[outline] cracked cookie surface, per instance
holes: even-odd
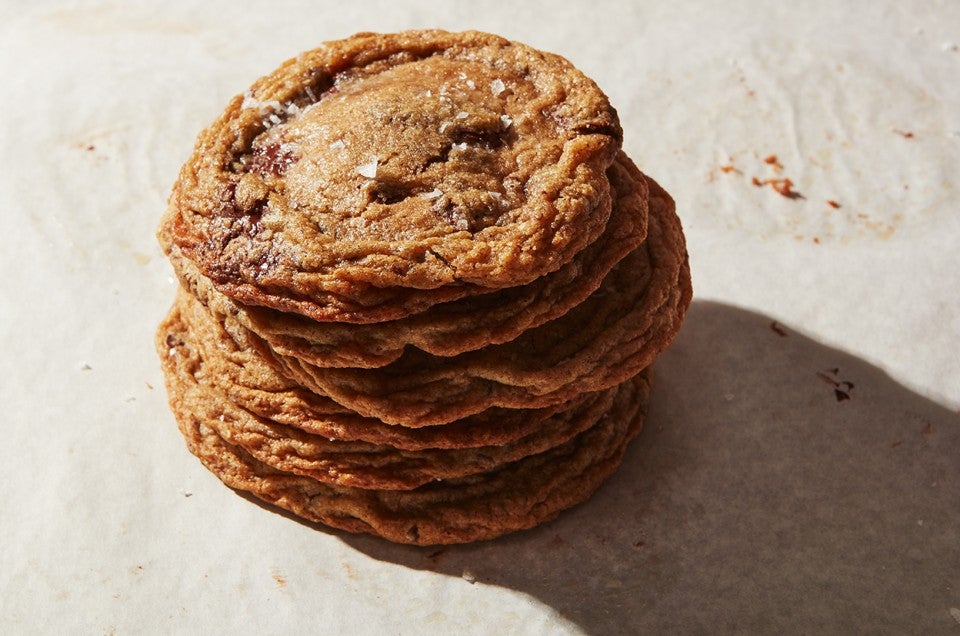
[[[527,331],[514,340],[445,359],[410,350],[394,363],[376,369],[320,368],[296,357],[277,354],[263,340],[250,333],[251,341],[262,353],[282,366],[285,375],[355,411],[396,425],[425,426],[453,421],[495,406],[511,408],[539,408],[562,402],[582,392],[602,390],[614,386],[648,366],[670,344],[679,329],[692,296],[689,267],[683,232],[670,195],[648,178],[650,197],[647,240],[610,271],[598,289],[586,300],[553,321]]]
[[[613,266],[639,245],[646,238],[648,192],[646,178],[622,151],[607,172],[614,198],[611,216],[601,236],[559,269],[529,284],[440,304],[406,318],[374,324],[316,322],[296,314],[236,303],[217,291],[212,283],[185,259],[174,259],[174,267],[184,284],[215,312],[236,317],[242,324],[262,338],[279,354],[293,356],[320,367],[380,367],[398,359],[408,347],[447,357],[486,346],[510,341],[522,333],[562,315],[593,293]]]
[[[399,318],[463,296],[528,283],[561,267],[602,233],[611,209],[606,171],[616,155],[622,135],[616,113],[596,85],[565,60],[495,36],[474,32],[417,31],[386,35],[360,34],[299,55],[234,99],[223,115],[199,137],[194,154],[181,171],[158,235],[169,255],[189,260],[225,295],[244,303],[298,313],[315,320],[364,323]]]

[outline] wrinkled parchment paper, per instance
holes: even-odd
[[[7,2],[0,7],[0,215],[5,233],[0,255],[0,400],[5,444],[0,470],[0,624],[6,633],[221,633],[480,634],[704,632],[876,632],[955,633],[960,627],[960,273],[960,81],[960,4],[924,2],[768,3],[480,2],[237,3]],[[153,331],[173,298],[174,280],[152,236],[170,187],[199,130],[254,79],[303,49],[353,32],[431,27],[491,30],[567,57],[601,84],[622,116],[628,153],[675,196],[687,232],[696,298],[678,342],[660,361],[646,430],[631,449],[622,470],[590,501],[544,527],[485,544],[443,549],[406,548],[309,526],[236,494],[214,479],[185,449],[170,413],[152,343]]]

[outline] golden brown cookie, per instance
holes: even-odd
[[[245,331],[228,318],[224,323],[218,321],[195,299],[181,289],[173,308],[158,329],[158,348],[166,365],[178,349],[182,353],[178,368],[197,377],[203,384],[255,415],[323,438],[391,446],[402,450],[453,449],[477,448],[513,444],[533,435],[564,411],[593,409],[598,401],[607,399],[604,392],[584,393],[560,404],[538,409],[513,409],[493,408],[445,425],[416,428],[401,427],[358,415],[326,397],[307,390],[276,372],[244,338]]]
[[[563,443],[597,423],[617,401],[643,401],[649,390],[649,377],[645,372],[617,388],[600,393],[596,398],[579,403],[576,407],[543,419],[538,427],[527,435],[509,443],[462,449],[438,449],[404,450],[388,445],[342,440],[313,434],[260,417],[228,399],[212,380],[214,370],[206,365],[198,349],[189,342],[189,332],[177,333],[175,317],[159,337],[160,346],[166,350],[163,367],[171,393],[176,393],[178,403],[208,425],[226,442],[242,448],[260,461],[278,470],[306,476],[326,483],[381,490],[412,489],[437,480],[463,477],[492,470],[506,463],[548,450]],[[168,348],[168,340],[175,345]]]
[[[171,404],[188,447],[210,471],[230,487],[244,491],[306,519],[351,532],[374,534],[396,542],[423,545],[461,543],[489,539],[514,531],[530,528],[555,517],[559,512],[587,499],[620,464],[628,442],[641,430],[643,407],[638,400],[619,399],[605,418],[567,443],[506,465],[498,469],[464,478],[438,481],[407,491],[362,489],[325,483],[304,476],[280,471],[255,459],[242,448],[228,443],[182,397],[174,375],[168,375]]]
[[[669,345],[678,330],[692,295],[685,242],[672,199],[650,179],[650,206],[647,241],[616,266],[593,295],[558,319],[526,332],[512,341],[446,359],[411,350],[393,364],[377,369],[320,368],[293,357],[276,354],[266,343],[251,334],[251,343],[282,366],[286,375],[359,413],[404,426],[427,426],[453,421],[495,406],[514,408],[537,408],[562,402],[579,393],[602,390],[614,386],[648,366]]]
[[[174,265],[183,283],[216,313],[234,316],[245,326],[267,341],[271,349],[282,355],[294,356],[316,366],[369,368],[383,366],[399,358],[406,347],[413,347],[438,356],[451,356],[492,344],[507,342],[526,330],[538,326],[563,314],[594,292],[610,269],[643,241],[646,236],[648,191],[645,178],[627,156],[622,153],[608,171],[614,197],[613,211],[603,234],[593,243],[558,270],[526,285],[436,305],[423,312],[398,320],[369,324],[317,322],[296,314],[240,304],[219,293],[210,281],[185,259],[174,259]]]
[[[616,113],[598,87],[564,59],[492,35],[474,32],[413,31],[396,34],[360,34],[296,56],[232,101],[223,115],[200,135],[192,157],[182,169],[158,235],[167,254],[192,262],[223,294],[238,301],[302,314],[315,320],[364,323],[399,318],[462,296],[529,283],[563,266],[601,234],[611,211],[610,192],[605,173],[616,155],[622,135]]]

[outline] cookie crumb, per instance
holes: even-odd
[[[837,201],[832,199],[827,199],[827,204],[831,207],[835,209],[839,209],[841,206]]]
[[[80,368],[81,370],[86,371],[92,370],[92,367],[87,363],[83,363]]]
[[[783,168],[783,165],[779,161],[777,155],[771,154],[764,158],[764,163],[771,165],[776,172],[780,172]]]

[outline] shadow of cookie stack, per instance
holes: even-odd
[[[233,100],[220,118],[202,133],[176,184],[158,236],[182,284],[175,303],[156,336],[173,411],[189,448],[223,482],[311,521],[411,544],[458,543],[490,538],[536,525],[586,498],[618,467],[628,443],[640,430],[650,383],[649,366],[674,338],[692,294],[684,240],[671,198],[620,151],[622,132],[615,112],[597,86],[563,59],[489,34],[428,31],[386,35],[362,34],[301,54]]]

